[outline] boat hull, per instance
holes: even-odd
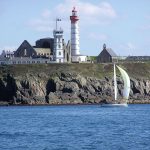
[[[128,107],[128,104],[124,103],[120,104],[114,104],[116,103],[112,104],[101,104],[102,107]]]

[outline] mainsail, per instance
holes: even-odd
[[[122,67],[117,66],[117,67],[119,70],[123,79],[124,83],[123,96],[123,98],[127,100],[129,96],[130,90],[130,79],[126,71],[121,68]]]
[[[117,107],[121,106],[122,107],[126,107],[128,106],[127,101],[129,96],[130,88],[130,80],[128,75],[125,70],[124,70],[120,67],[116,65],[114,63],[114,88],[115,102],[109,103],[105,103],[100,106],[109,107],[113,107],[113,106]],[[123,101],[118,101],[117,98],[117,86],[116,73],[116,66],[117,66],[117,68],[118,68],[120,72],[124,82],[123,95]]]

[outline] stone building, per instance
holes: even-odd
[[[53,44],[51,39],[49,38],[44,38],[46,39],[41,39],[36,41],[36,45],[35,46],[31,46],[29,42],[26,40],[23,41],[23,42],[15,52],[14,55],[16,57],[26,57],[41,58],[50,58],[50,57],[52,53]]]
[[[14,50],[13,52],[11,51],[10,51],[6,50],[8,51],[3,50],[0,56],[0,60],[2,58],[10,58],[14,57]]]
[[[52,61],[53,61],[53,57],[54,43],[54,39],[52,38],[42,38],[44,39],[40,39],[35,42],[35,46],[31,46],[31,44],[26,40],[25,39],[22,43],[14,53],[14,57],[18,57],[22,58],[24,57],[29,58],[27,57],[36,58],[48,58]],[[63,45],[64,61],[65,62],[71,62],[71,50],[70,41],[68,41],[67,46],[63,39],[62,43]]]
[[[50,58],[52,60],[53,53],[54,39],[52,38],[42,38],[44,39],[40,39],[36,41],[36,45],[32,47],[35,49],[35,50],[37,54],[37,56],[35,57],[42,58]]]
[[[53,49],[54,43],[53,45],[54,41],[54,38],[42,38],[44,39],[40,39],[36,41],[36,44],[35,48],[50,48],[52,51]]]
[[[66,46],[66,44],[63,39],[63,43],[64,55],[64,62],[71,62],[71,44],[70,39],[68,42]]]
[[[106,44],[103,45],[103,50],[101,52],[97,57],[97,63],[103,63],[116,62],[117,60],[117,56],[114,51],[110,48],[106,48]]]
[[[27,40],[24,40],[17,50],[15,51],[14,56],[15,57],[36,57],[37,56],[37,52],[35,50],[29,43]]]

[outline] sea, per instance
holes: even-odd
[[[4,106],[0,107],[0,150],[150,150],[150,105],[142,104],[134,104],[127,107],[128,108],[120,107],[102,107],[99,105],[71,105],[49,106]]]

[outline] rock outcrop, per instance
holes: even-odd
[[[80,104],[99,103],[105,101],[112,101],[114,96],[113,82],[113,78],[111,75],[100,77],[85,75],[81,74],[75,70],[71,70],[54,71],[50,71],[44,72],[42,69],[32,73],[31,69],[27,66],[25,67],[29,69],[23,73],[19,71],[14,73],[14,67],[4,72],[5,67],[0,69],[2,73],[0,79],[0,105],[12,104],[17,105],[22,104],[20,105],[51,104]],[[145,78],[137,78],[131,77],[131,89],[129,103],[150,103],[150,80]],[[119,76],[117,77],[118,89],[118,94],[120,98],[122,96],[122,92],[123,82]],[[21,66],[18,67],[21,68]]]

